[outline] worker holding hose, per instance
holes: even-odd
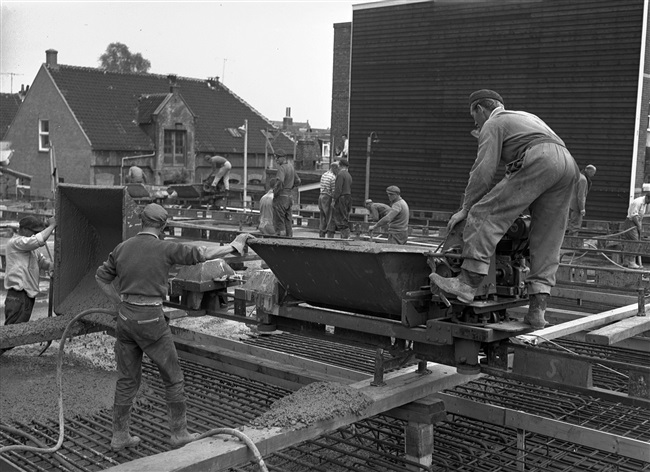
[[[117,450],[138,445],[141,439],[128,433],[132,404],[140,385],[142,356],[144,352],[157,365],[164,384],[171,434],[170,444],[176,449],[198,438],[199,434],[190,434],[187,429],[184,379],[170,329],[163,315],[163,301],[167,296],[169,271],[173,265],[191,265],[236,253],[242,254],[251,234],[241,233],[227,246],[199,247],[163,240],[161,237],[167,222],[167,212],[162,206],[153,203],[146,206],[141,214],[142,230],[135,236],[119,244],[96,271],[96,280],[102,290],[118,309],[115,351],[118,373],[114,402],[112,449]]]

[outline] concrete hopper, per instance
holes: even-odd
[[[426,255],[431,249],[369,242],[327,239],[310,240],[296,239],[259,239],[249,242],[250,247],[266,262],[282,286],[295,298],[316,306],[398,319],[401,313],[402,299],[407,291],[418,290],[429,283],[429,268]]]
[[[136,211],[137,205],[128,194],[126,187],[112,186],[87,186],[68,184],[60,184],[56,195],[55,212],[57,223],[55,242],[55,256],[53,294],[53,308],[56,315],[76,314],[88,308],[111,308],[112,306],[98,287],[94,279],[95,271],[106,259],[117,244],[137,233],[140,228],[140,220]]]

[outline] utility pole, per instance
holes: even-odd
[[[226,63],[228,59],[226,58],[223,59],[222,74],[221,80],[225,85],[225,73]]]

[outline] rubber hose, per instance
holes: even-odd
[[[221,434],[226,434],[235,436],[244,442],[251,451],[252,452],[259,467],[260,471],[264,472],[268,472],[268,468],[267,468],[263,459],[258,449],[254,443],[250,438],[240,431],[236,429],[228,428],[216,428],[201,434],[197,440],[205,438],[211,436]]]
[[[98,308],[93,308],[82,311],[78,314],[67,324],[60,341],[59,350],[57,356],[57,378],[59,414],[59,438],[55,446],[51,448],[40,448],[36,447],[19,445],[7,446],[0,448],[0,454],[5,452],[18,450],[34,452],[49,453],[55,452],[62,446],[64,438],[64,415],[63,404],[62,381],[62,369],[65,341],[68,333],[72,325],[81,318],[92,313],[101,313],[108,314],[114,317],[117,316],[117,312],[113,310]]]

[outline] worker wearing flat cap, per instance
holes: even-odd
[[[46,258],[39,249],[44,246],[56,227],[56,219],[53,217],[49,219],[47,224],[37,217],[30,215],[20,219],[17,233],[6,244],[6,261],[4,286],[7,291],[5,301],[5,325],[9,325],[28,322],[31,317],[36,297],[40,291],[39,286],[40,270],[52,270],[53,262]],[[0,349],[0,355],[9,349]]]
[[[389,213],[391,208],[389,205],[383,203],[375,202],[371,199],[367,199],[364,203],[364,206],[368,211],[370,221],[376,222],[378,221]]]
[[[569,217],[567,229],[567,234],[571,236],[577,236],[582,226],[583,217],[586,215],[586,198],[592,186],[592,179],[596,172],[596,167],[592,165],[587,165],[579,175],[579,179],[576,185],[575,191],[572,195],[570,204]]]
[[[341,239],[350,239],[349,216],[352,210],[351,190],[352,184],[352,178],[349,172],[349,163],[347,159],[341,159],[338,161],[339,169],[336,175],[333,194],[332,198],[333,202],[333,207],[332,216],[327,231],[327,238],[333,238],[336,231],[340,231]]]
[[[301,185],[301,180],[295,171],[294,166],[287,160],[286,153],[281,149],[277,149],[274,154],[277,166],[276,181],[273,188],[273,222],[275,234],[289,237],[293,237],[292,222],[293,224],[292,208],[293,204],[292,189]]]
[[[478,131],[478,145],[477,156],[470,173],[461,210],[453,215],[448,224],[449,230],[464,220],[461,275],[455,278],[445,278],[433,272],[430,276],[431,284],[467,303],[471,303],[483,278],[487,274],[491,258],[498,243],[512,224],[526,209],[530,209],[531,221],[529,243],[531,265],[527,280],[527,289],[530,301],[524,321],[537,330],[547,324],[544,317],[548,298],[556,280],[560,251],[566,227],[570,201],[579,175],[579,168],[562,139],[540,118],[527,112],[506,110],[502,96],[493,90],[481,89],[469,95],[469,110]],[[495,187],[490,186],[500,161],[506,165],[506,175]]]
[[[189,433],[187,429],[184,379],[170,330],[163,313],[163,301],[167,297],[169,271],[173,265],[192,265],[236,253],[242,254],[250,235],[246,233],[239,234],[230,245],[204,247],[187,245],[162,239],[161,235],[167,223],[167,211],[160,205],[153,203],[144,207],[141,214],[142,230],[136,235],[117,245],[108,258],[96,271],[96,281],[108,298],[116,305],[118,314],[117,319],[115,352],[118,372],[113,411],[113,432],[111,447],[115,450],[136,446],[141,439],[129,434],[129,423],[132,404],[140,385],[142,356],[144,352],[156,364],[163,380],[171,433],[171,447],[179,447],[196,439],[198,435]]]
[[[376,224],[369,227],[369,231],[373,231],[378,227],[388,225],[388,244],[398,244],[402,245],[407,243],[408,237],[408,224],[410,214],[408,204],[401,197],[401,192],[398,186],[392,185],[386,188],[387,196],[391,205],[389,212],[379,220]]]

